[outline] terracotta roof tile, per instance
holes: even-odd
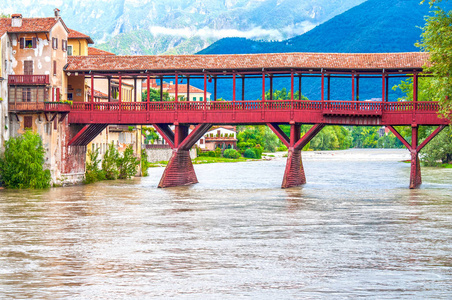
[[[103,50],[92,47],[88,47],[88,55],[92,56],[95,55],[114,55],[116,54]]]
[[[0,34],[2,35],[6,32],[16,33],[31,32],[49,32],[52,28],[58,21],[54,18],[23,18],[21,27],[11,27],[12,19],[10,18],[0,18]]]
[[[68,39],[85,39],[87,40],[89,44],[94,44],[93,40],[87,35],[72,29],[69,29]]]
[[[296,53],[262,54],[218,55],[205,55],[127,56],[81,56],[68,58],[68,65],[66,70],[71,71],[157,71],[186,70],[190,71],[215,70],[259,70],[263,68],[270,69],[318,69],[322,68],[333,70],[376,70],[387,69],[420,70],[428,61],[429,53],[412,52],[410,53],[365,53],[361,54],[345,53]]]

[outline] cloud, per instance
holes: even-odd
[[[255,27],[249,30],[227,29],[213,29],[206,27],[198,29],[195,29],[187,27],[183,28],[170,28],[159,26],[151,26],[149,29],[154,36],[163,35],[167,35],[188,38],[198,36],[205,39],[210,38],[214,38],[218,39],[228,37],[239,37],[253,39],[278,40],[282,40],[286,38],[301,34],[315,27],[313,23],[306,21],[299,24],[293,25],[280,29],[264,29],[261,27]]]

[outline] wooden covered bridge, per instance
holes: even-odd
[[[82,124],[82,128],[72,139],[68,145],[86,145],[109,124],[152,124],[174,151],[158,187],[169,187],[196,183],[197,179],[188,151],[213,125],[226,124],[267,124],[288,148],[288,156],[282,187],[287,188],[306,183],[301,157],[301,150],[325,125],[387,126],[411,152],[411,168],[410,189],[421,185],[419,151],[450,122],[438,116],[438,103],[418,101],[418,79],[426,74],[421,73],[428,60],[428,53],[337,54],[322,53],[286,53],[280,54],[151,56],[104,56],[70,57],[64,71],[70,76],[77,75],[91,80],[91,100],[83,102],[74,102],[68,114],[69,124]],[[175,101],[151,101],[148,84],[147,101],[135,98],[135,102],[123,102],[121,91],[121,81],[127,79],[140,80],[144,79],[175,80]],[[405,102],[389,101],[388,94],[390,78],[413,77],[413,101]],[[94,81],[99,78],[119,82],[119,100],[115,102],[94,102]],[[182,78],[189,84],[190,79],[204,82],[204,97],[202,102],[179,101],[177,85]],[[359,101],[359,82],[368,78],[380,78],[377,85],[380,90],[375,101]],[[302,100],[302,78],[318,77],[320,99]],[[331,78],[345,78],[350,92],[346,99],[330,99]],[[273,82],[277,78],[285,78],[290,84],[290,100],[272,100]],[[245,99],[246,84],[250,78],[261,78],[262,100]],[[418,128],[423,125],[434,125],[438,128],[421,144],[418,140]],[[229,101],[217,101],[217,86],[231,82]],[[406,141],[393,126],[410,126],[412,130],[411,141]],[[301,137],[300,124],[313,124],[312,128]],[[207,101],[207,86],[213,87],[213,101]],[[282,124],[290,125],[290,136],[286,135],[280,128]],[[189,125],[195,125],[195,129],[189,132]],[[270,97],[266,100],[266,93],[269,89]],[[163,90],[159,94],[163,100]]]

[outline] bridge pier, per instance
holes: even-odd
[[[173,149],[173,153],[163,174],[158,186],[160,188],[172,187],[188,185],[198,183],[197,177],[189,153],[191,148],[210,128],[212,124],[198,124],[189,135],[189,126],[176,123],[175,126],[174,132],[170,129],[169,124],[153,124],[154,127]]]
[[[396,129],[392,126],[387,126],[399,140],[407,147],[411,154],[411,160],[410,183],[409,188],[412,189],[418,188],[422,183],[421,171],[420,164],[419,154],[425,145],[429,142],[439,133],[445,128],[445,125],[441,125],[432,133],[418,146],[418,128],[419,128],[417,124],[412,124],[412,129],[411,144],[406,141]]]
[[[316,124],[305,134],[301,137],[301,124],[290,124],[290,138],[282,131],[277,123],[266,123],[269,127],[280,139],[288,148],[288,156],[283,181],[281,187],[284,188],[296,187],[306,183],[306,178],[302,162],[301,151],[311,140],[326,124]]]

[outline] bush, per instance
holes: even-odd
[[[250,148],[249,148],[245,150],[244,154],[243,154],[245,158],[251,158],[255,159],[256,157],[256,153]]]
[[[261,145],[256,145],[253,149],[252,147],[253,152],[254,152],[257,159],[261,159],[262,158],[263,148],[259,146]]]
[[[148,176],[148,170],[151,165],[151,164],[148,160],[148,158],[147,153],[145,149],[142,149],[141,152],[141,175],[144,176]]]
[[[241,157],[240,153],[237,150],[233,149],[226,149],[223,154],[224,157],[227,158],[237,159]]]
[[[215,152],[213,151],[208,151],[207,153],[209,157],[215,157]]]
[[[105,180],[105,174],[99,167],[100,161],[99,157],[98,159],[99,153],[98,148],[94,151],[88,151],[88,155],[89,159],[86,164],[86,168],[85,177],[84,183],[89,184],[89,183],[93,183],[101,180]]]
[[[131,177],[136,175],[137,171],[137,167],[140,163],[140,159],[134,156],[133,149],[132,145],[129,145],[124,152],[123,155],[119,155],[117,161],[117,168],[119,172],[118,178],[122,179],[126,179],[131,178]]]
[[[119,154],[118,151],[114,145],[113,141],[111,144],[109,144],[108,148],[104,156],[102,163],[102,170],[103,170],[105,174],[105,178],[108,180],[113,180],[117,179],[119,175],[119,171],[117,166],[117,162],[119,158]]]
[[[216,148],[214,152],[215,153],[215,157],[221,157],[222,152],[221,148]]]
[[[51,175],[49,170],[44,170],[43,168],[45,151],[43,145],[41,137],[37,134],[27,130],[24,135],[14,138],[12,138],[5,142],[5,150],[0,159],[0,163],[1,175],[4,186],[8,188],[23,189],[29,188],[38,189],[46,188],[50,187]]]

